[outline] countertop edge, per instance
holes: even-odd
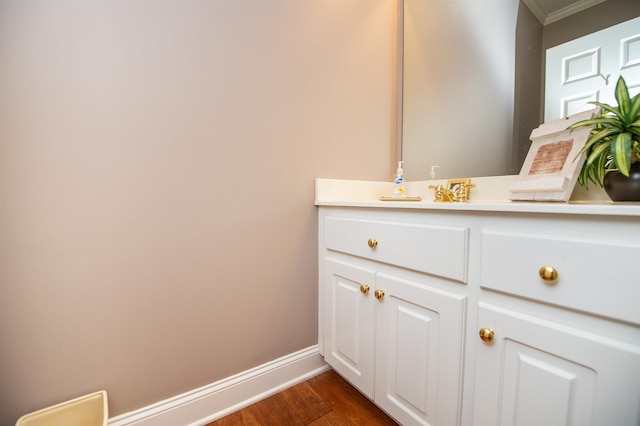
[[[605,204],[569,203],[513,202],[505,203],[501,202],[459,203],[409,202],[375,202],[355,201],[351,202],[341,201],[316,201],[315,206],[370,208],[408,210],[466,211],[507,212],[532,213],[567,214],[604,215],[619,216],[635,216],[640,217],[640,203],[629,204],[609,203]]]

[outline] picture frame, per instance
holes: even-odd
[[[580,121],[590,119],[598,113],[600,109],[596,108],[561,119],[545,123],[532,131],[530,139],[532,143],[524,162],[519,175],[509,186],[511,201],[552,201],[567,202],[570,198],[585,160],[585,155],[580,153],[589,138],[592,127],[581,127],[572,131],[568,127]]]

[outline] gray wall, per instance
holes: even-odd
[[[602,3],[596,5],[590,8],[544,27],[543,42],[543,48],[544,50],[574,39],[603,29],[608,27],[631,19],[640,15],[640,1],[636,0],[607,0]]]
[[[317,224],[313,197],[315,177],[390,180],[395,160],[396,110],[396,1],[257,0],[147,1],[0,0],[0,424],[11,424],[24,413],[99,389],[108,390],[111,415],[120,414],[210,383],[317,343]]]
[[[543,64],[544,53],[542,46],[543,26],[524,3],[520,0],[519,4],[516,31],[515,87],[514,93],[513,138],[514,144],[512,152],[512,174],[518,174],[529,150],[531,144],[530,137],[532,129],[537,128],[543,120],[543,100],[544,91],[540,89],[544,81]]]

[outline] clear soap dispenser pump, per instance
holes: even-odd
[[[394,179],[394,184],[395,186],[393,196],[395,198],[401,198],[406,197],[405,189],[404,184],[404,174],[402,166],[404,161],[399,161],[398,166]]]

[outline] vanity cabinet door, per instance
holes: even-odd
[[[638,405],[640,398],[640,339],[631,344],[570,327],[480,301],[478,324],[485,332],[483,341],[479,341],[477,349],[473,424],[484,425],[552,426],[557,425],[613,425],[620,426],[640,424]]]
[[[324,329],[325,361],[369,398],[373,399],[374,361],[374,289],[375,271],[352,264],[330,259],[325,259],[324,264],[325,271],[324,296],[325,301],[324,310]]]
[[[384,273],[377,273],[376,278],[376,290],[385,292],[380,299],[374,301],[376,313],[376,373],[375,402],[404,425],[459,425],[465,311],[465,297],[429,287],[423,283],[403,279]]]

